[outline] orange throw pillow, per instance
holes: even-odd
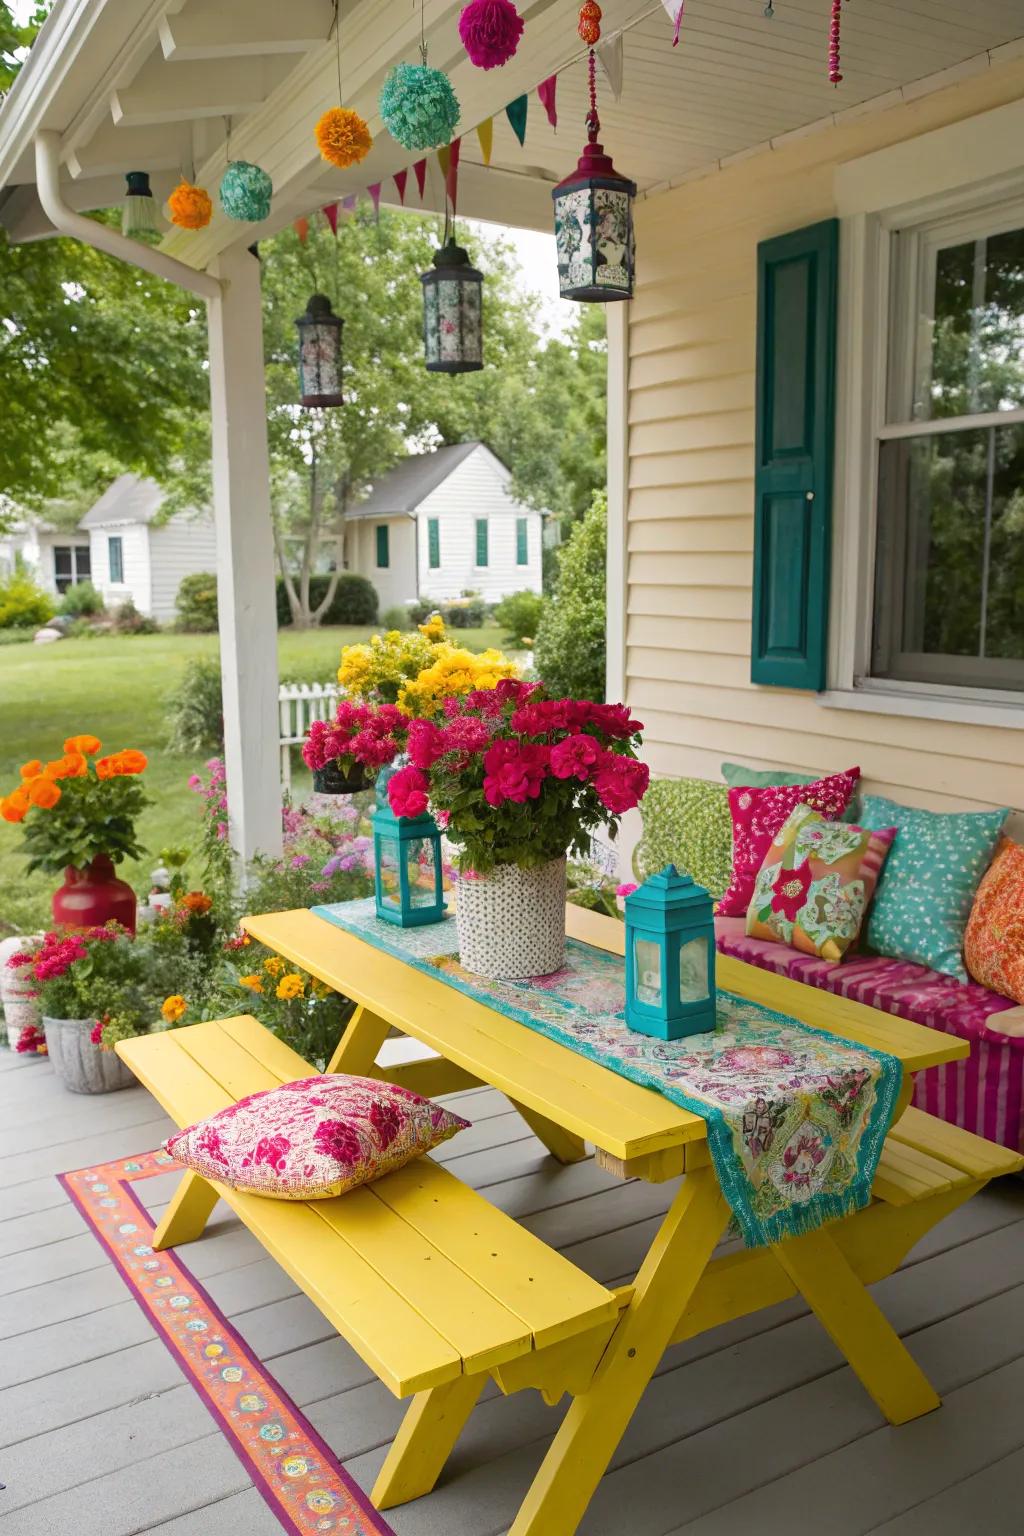
[[[1008,839],[1003,842],[978,888],[965,932],[964,953],[967,970],[973,979],[991,990],[1024,1004],[1024,847]]]

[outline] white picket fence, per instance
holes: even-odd
[[[291,783],[291,748],[304,740],[312,721],[329,719],[333,714],[340,692],[337,684],[282,684],[279,688],[279,739],[281,783],[284,788],[289,788]]]

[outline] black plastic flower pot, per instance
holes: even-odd
[[[313,788],[318,793],[333,795],[344,795],[357,793],[372,787],[373,781],[361,764],[354,764],[347,774],[335,760],[322,767],[313,771]]]

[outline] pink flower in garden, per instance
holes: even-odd
[[[622,814],[638,805],[649,785],[649,767],[631,758],[608,753],[594,775],[593,783],[601,802],[613,814]]]
[[[389,781],[387,787],[389,803],[394,814],[399,817],[415,817],[425,813],[428,805],[428,781],[424,773],[414,765],[398,771]]]
[[[616,891],[616,897],[623,899],[631,894],[639,888],[636,882],[626,882],[617,886]]]
[[[423,719],[415,719],[409,724],[408,737],[408,754],[412,764],[420,770],[428,769],[444,752],[444,734],[433,722]]]
[[[199,792],[202,787],[202,778],[197,774],[194,773],[188,777],[188,788],[194,792]]]
[[[101,1045],[102,1041],[102,1036],[105,1023],[105,1019],[99,1018],[94,1023],[90,1033],[90,1042],[95,1045]]]
[[[551,773],[560,780],[574,777],[583,782],[589,779],[594,765],[601,758],[601,750],[593,738],[585,734],[579,733],[567,737],[551,748]]]
[[[485,798],[490,805],[498,807],[510,800],[516,803],[525,803],[528,798],[537,799],[540,794],[543,781],[548,772],[550,752],[543,744],[495,743],[514,748],[513,755],[502,762],[495,762],[494,768],[485,777],[483,787]],[[485,755],[485,765],[491,753]]]

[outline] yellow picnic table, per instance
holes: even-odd
[[[553,1155],[564,1164],[586,1156],[588,1142],[609,1172],[655,1182],[686,1174],[654,1238],[600,1361],[574,1353],[575,1343],[512,1363],[499,1380],[505,1391],[534,1385],[552,1402],[566,1390],[574,1398],[513,1525],[509,1536],[569,1536],[576,1528],[664,1352],[671,1344],[801,1293],[889,1421],[900,1424],[940,1406],[936,1393],[865,1288],[892,1271],[927,1230],[993,1178],[1022,1164],[1012,1153],[908,1107],[915,1072],[969,1055],[968,1043],[719,955],[718,985],[804,1022],[898,1057],[904,1068],[903,1092],[877,1174],[872,1205],[841,1222],[766,1248],[713,1255],[731,1216],[709,1158],[704,1120],[400,960],[307,910],[246,918],[244,925],[251,936],[357,1003],[357,1010],[327,1070],[381,1076],[431,1095],[485,1083],[505,1093]],[[452,1401],[432,1402],[428,1393],[374,1494],[380,1508],[409,1497],[407,1471],[438,1436],[453,1444]],[[624,952],[624,926],[615,920],[569,906],[567,932],[616,954]],[[388,1069],[377,1062],[387,1037],[397,1031],[430,1048],[437,1056]],[[476,1397],[458,1403],[462,1424]]]

